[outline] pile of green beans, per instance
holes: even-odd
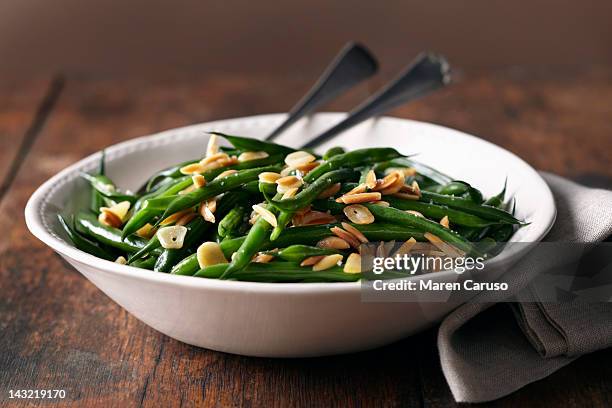
[[[97,173],[81,175],[91,188],[90,205],[75,214],[58,215],[58,220],[68,239],[78,248],[99,258],[159,272],[213,279],[225,279],[261,282],[347,282],[359,280],[364,276],[355,264],[349,265],[348,258],[359,254],[359,243],[396,241],[442,242],[461,253],[489,257],[499,252],[515,231],[523,225],[508,208],[505,183],[500,193],[487,198],[476,188],[464,181],[455,179],[399,153],[394,148],[372,148],[347,151],[340,147],[333,147],[320,156],[310,152],[297,152],[289,147],[249,138],[212,133],[230,143],[231,147],[209,145],[206,158],[186,161],[155,173],[134,193],[120,190],[105,173],[104,152]],[[162,231],[182,232],[171,243]],[[204,250],[212,245],[216,249],[215,262]],[[366,218],[353,219],[350,211],[357,211]],[[391,182],[398,187],[390,190],[385,181]]]

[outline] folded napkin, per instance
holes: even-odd
[[[461,306],[446,317],[439,328],[438,345],[443,372],[457,402],[483,402],[498,399],[530,383],[545,377],[571,362],[582,354],[612,346],[612,303],[548,303],[535,301],[511,303],[497,303],[498,293],[483,292],[472,301]],[[612,234],[612,191],[586,188],[567,180],[547,173],[542,173],[553,193],[558,211],[555,225],[544,240],[552,242],[600,242]],[[530,282],[546,268],[576,260],[572,259],[555,259],[553,265],[550,258],[542,259],[541,254],[529,253],[501,277],[509,286],[508,295],[524,299],[526,294],[534,295]]]

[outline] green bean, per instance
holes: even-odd
[[[308,183],[312,182],[320,177],[324,174],[343,167],[354,168],[362,165],[371,164],[400,157],[403,156],[392,148],[369,148],[367,149],[360,149],[345,153],[336,155],[327,160],[311,171],[304,177],[304,181]]]
[[[246,213],[245,207],[241,206],[236,206],[229,211],[221,220],[218,224],[218,235],[223,238],[233,235],[237,231],[239,226],[244,222],[245,213]]]
[[[376,219],[399,224],[410,226],[437,236],[444,241],[456,247],[467,254],[476,253],[473,245],[466,240],[459,234],[451,230],[446,228],[435,222],[410,214],[398,209],[389,207],[384,207],[373,204],[364,204],[370,211]]]
[[[280,200],[272,199],[268,201],[275,207],[282,210],[293,211],[303,208],[310,204],[321,193],[332,185],[340,181],[348,179],[357,175],[356,171],[349,169],[340,169],[327,172],[322,175],[311,184],[295,196],[291,198]]]
[[[296,244],[285,248],[277,252],[270,252],[271,255],[277,256],[282,259],[286,261],[295,262],[300,262],[308,257],[326,255],[335,254],[339,253],[338,251],[331,249],[322,248],[298,244]]]
[[[137,199],[137,197],[128,194],[124,194],[116,191],[116,188],[111,180],[107,176],[103,175],[99,175],[93,176],[86,173],[80,173],[81,177],[82,177],[90,183],[91,187],[104,197],[111,200],[115,202],[127,201],[133,204]]]
[[[210,132],[210,134],[221,136],[227,140],[237,149],[244,151],[263,151],[271,154],[278,153],[286,155],[295,151],[295,149],[274,143],[267,142],[256,139],[229,135],[218,132]]]
[[[438,220],[442,219],[444,216],[448,216],[450,222],[453,224],[470,227],[481,228],[492,225],[498,224],[497,222],[484,219],[474,215],[444,206],[418,201],[408,200],[392,197],[385,197],[385,199],[393,207],[402,210],[409,210],[418,211],[426,217]]]
[[[174,179],[184,175],[179,171],[184,166],[198,162],[200,160],[195,159],[189,160],[167,168],[160,171],[151,176],[145,185],[144,190],[148,192],[157,184],[159,179],[169,178]]]
[[[122,240],[121,231],[118,229],[106,226],[98,221],[96,215],[80,212],[75,219],[76,223],[76,230],[80,233],[90,237],[101,243],[123,251],[129,253],[135,252],[146,245],[147,241],[145,239],[135,236],[130,236]],[[154,253],[159,254],[159,251],[151,251]]]
[[[146,269],[153,270],[157,259],[155,256],[152,256],[141,259],[139,259],[130,264],[130,266]]]
[[[271,171],[280,171],[281,165],[273,165],[263,167],[239,171],[235,173],[219,179],[214,180],[203,187],[178,197],[171,203],[170,203],[161,217],[163,219],[174,213],[194,206],[206,199],[210,198],[227,191],[237,188],[250,181],[258,179],[258,175],[262,172]]]
[[[232,275],[232,279],[239,280],[266,282],[299,282],[307,279],[309,282],[350,282],[359,280],[363,276],[360,274],[354,274],[344,273],[341,267],[335,267],[322,271],[314,272],[310,267],[302,267],[295,263],[291,262],[272,262],[270,263],[251,263],[244,269],[236,272]],[[194,276],[214,279],[222,277],[227,270],[228,264],[220,264],[207,267],[198,271]]]
[[[491,206],[474,203],[472,200],[456,197],[443,195],[426,191],[422,191],[421,201],[427,202],[431,202],[435,204],[444,205],[478,216],[482,218],[504,223],[515,224],[519,224],[519,221],[506,211]]]
[[[507,177],[506,179],[503,188],[500,193],[487,199],[484,203],[486,205],[499,208],[501,207],[505,198],[505,196],[507,185]]]
[[[341,147],[337,146],[331,148],[327,150],[323,156],[323,160],[328,160],[332,157],[340,154],[344,154],[345,153],[345,149]]]
[[[65,219],[60,215],[58,213],[58,219],[62,227],[66,233],[77,249],[81,250],[88,253],[103,259],[110,260],[114,260],[115,257],[96,243],[89,240],[81,235],[66,223]]]

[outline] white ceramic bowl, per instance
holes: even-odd
[[[410,335],[435,323],[456,306],[457,302],[362,303],[360,283],[273,284],[214,280],[157,273],[102,260],[74,248],[65,237],[55,218],[57,213],[67,214],[87,205],[87,187],[78,175],[78,171],[93,171],[97,166],[99,153],[84,159],[64,170],[43,184],[31,197],[26,208],[26,221],[31,232],[62,256],[96,286],[125,309],[151,327],[180,341],[211,349],[252,356],[289,357],[324,355],[351,352],[380,346]],[[351,149],[372,146],[392,146],[406,154],[419,153],[418,159],[460,179],[468,180],[488,195],[496,194],[508,175],[508,194],[517,198],[517,216],[532,223],[513,236],[512,241],[537,242],[545,235],[554,221],[556,210],[551,192],[541,177],[526,163],[511,153],[490,143],[458,131],[430,124],[393,118],[381,118],[361,124],[321,147],[321,151],[334,143]],[[134,189],[156,170],[197,156],[204,152],[207,138],[205,131],[215,130],[228,133],[262,138],[284,119],[285,114],[272,114],[207,123],[176,129],[114,145],[107,149],[107,173],[120,187]],[[282,143],[296,146],[340,120],[345,114],[323,113],[298,123],[278,140]],[[506,250],[491,261],[497,265],[510,265],[521,256],[521,251]],[[435,273],[435,280],[457,279],[454,272]]]

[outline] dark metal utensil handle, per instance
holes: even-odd
[[[340,52],[326,69],[316,83],[302,99],[290,110],[288,118],[271,133],[265,140],[269,141],[275,138],[286,129],[302,117],[310,113],[318,107],[344,92],[360,82],[372,76],[377,72],[378,64],[374,56],[362,45],[350,42],[344,46]]]
[[[450,79],[450,68],[446,60],[443,56],[430,53],[425,53],[419,55],[401,75],[377,93],[350,112],[347,118],[315,138],[306,143],[302,148],[312,148],[326,141],[332,137],[372,117],[386,112],[407,102],[423,96],[449,83]]]

